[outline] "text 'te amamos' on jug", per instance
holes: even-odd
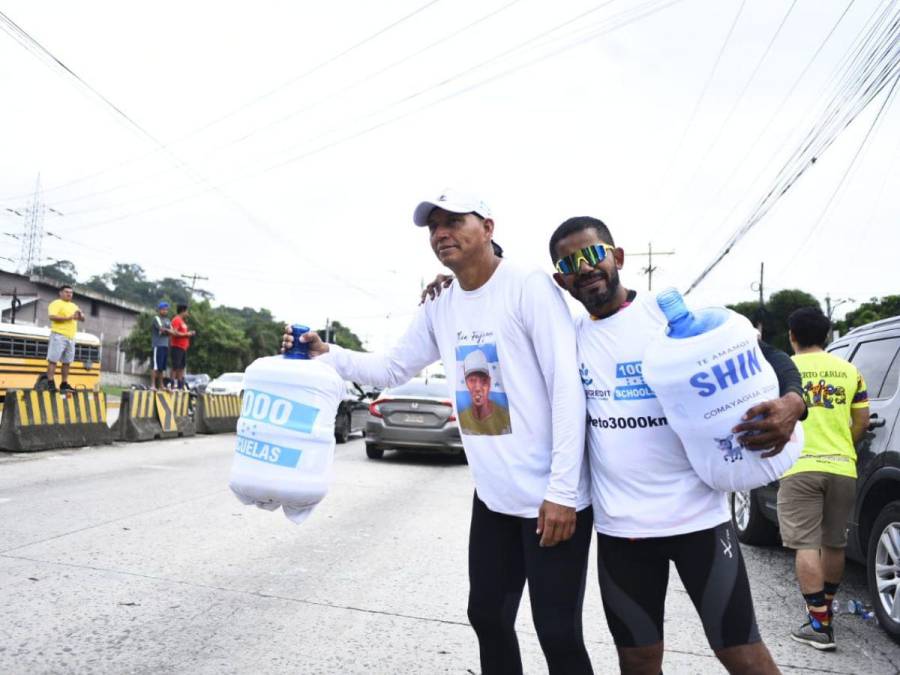
[[[799,457],[803,444],[802,426],[797,422],[791,440],[779,454],[769,458],[762,457],[763,452],[745,450],[732,430],[750,408],[764,401],[780,398],[779,387],[775,371],[762,355],[757,331],[745,316],[721,306],[690,311],[677,289],[667,289],[658,295],[657,302],[667,321],[667,326],[646,350],[643,361],[643,377],[655,393],[671,427],[680,438],[693,468],[702,480],[713,488],[724,491],[748,490],[765,485],[781,477]]]

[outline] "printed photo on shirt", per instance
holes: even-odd
[[[497,355],[496,345],[492,343],[473,345],[461,345],[456,347],[456,398],[460,429],[463,434],[480,435],[503,435],[512,433],[508,399],[503,387],[502,375]]]

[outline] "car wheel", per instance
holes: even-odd
[[[335,428],[335,436],[337,443],[342,444],[347,442],[350,434],[351,425],[351,421],[349,413],[344,413],[339,419]]]
[[[875,613],[879,623],[894,640],[900,642],[900,501],[893,501],[883,508],[874,523],[867,547],[867,575]]]
[[[366,454],[369,459],[381,459],[384,454],[384,449],[371,444],[366,444]]]
[[[764,516],[752,491],[741,491],[732,493],[731,498],[731,505],[732,517],[739,541],[745,544],[754,545],[768,545],[777,543],[777,527]]]

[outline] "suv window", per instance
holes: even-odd
[[[828,349],[828,352],[840,358],[847,359],[850,344],[845,344],[839,346],[832,349]]]
[[[900,383],[900,352],[897,353],[888,371],[878,398],[891,398],[896,392]]]
[[[870,398],[885,398],[890,396],[896,388],[896,376],[893,384],[889,383],[882,393],[882,386],[885,381],[885,377],[895,359],[900,342],[900,336],[886,339],[861,342],[854,353],[851,361],[859,370],[865,379]]]

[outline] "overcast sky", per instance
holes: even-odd
[[[874,12],[896,0],[667,0],[565,0],[418,0],[307,2],[66,2],[6,0],[1,11],[151,136],[143,135],[77,82],[0,31],[0,153],[0,228],[19,233],[23,221],[6,210],[27,206],[40,172],[44,203],[65,215],[48,215],[44,256],[73,260],[82,279],[107,271],[114,262],[137,262],[154,278],[199,273],[220,304],[270,308],[278,318],[321,325],[327,317],[345,322],[378,350],[398,335],[415,309],[420,283],[441,270],[422,231],[411,224],[413,206],[451,185],[479,192],[495,211],[496,237],[511,258],[551,270],[546,241],[557,224],[573,215],[592,215],[605,220],[625,252],[676,251],[655,259],[654,289],[689,286],[771,186],[783,161],[810,128],[836,83],[835,73]],[[820,297],[864,299],[899,292],[897,268],[900,160],[900,105],[893,103],[871,127],[886,89],[690,296],[695,305],[755,299],[751,286],[765,262],[765,293],[799,287]],[[633,256],[622,273],[627,286],[646,290],[645,258]],[[18,258],[18,241],[2,236],[0,256]],[[802,78],[797,80],[849,4],[846,14]],[[840,190],[836,190],[867,132],[871,134]]]

